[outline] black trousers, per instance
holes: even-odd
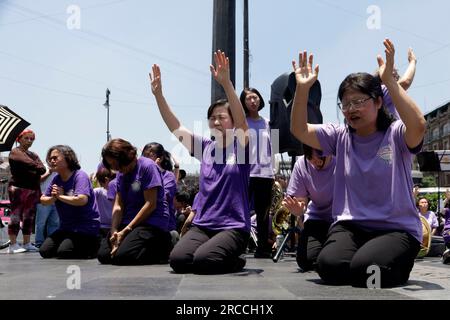
[[[308,220],[304,223],[304,227],[300,234],[299,242],[297,248],[297,254],[296,258],[299,266],[303,271],[308,271],[317,268],[317,258],[323,247],[326,241],[328,233],[331,223],[326,221],[320,220]]]
[[[381,287],[391,287],[406,283],[420,248],[420,242],[404,231],[374,231],[370,232],[362,229],[353,223],[347,221],[337,223],[331,228],[324,246],[318,257],[318,273],[324,282],[337,285],[346,284],[351,284],[358,287],[366,287],[368,278],[373,274],[367,268],[376,264],[380,269]]]
[[[169,259],[171,268],[177,273],[216,274],[220,274],[240,271],[245,265],[245,258],[240,256],[245,252],[249,238],[249,233],[236,230],[211,231],[194,226],[181,238],[172,251]]]
[[[119,247],[114,257],[111,257],[111,253],[112,247],[110,241],[110,235],[103,239],[100,246],[97,257],[100,263],[104,264],[123,265],[139,265],[163,263],[167,263],[170,250],[172,249],[170,233],[153,226],[146,225],[136,227],[129,233],[125,237]],[[121,229],[126,226],[121,226]]]
[[[45,239],[39,250],[40,255],[44,258],[53,258],[55,257],[61,259],[88,259],[96,257],[99,246],[100,238],[97,236],[80,233],[66,231],[58,230]]]
[[[268,178],[250,177],[249,186],[249,196],[250,204],[253,199],[254,209],[256,214],[257,220],[257,241],[258,246],[257,250],[261,252],[271,252],[271,247],[268,242],[269,236],[269,209],[271,205],[272,195],[272,187],[275,180]]]

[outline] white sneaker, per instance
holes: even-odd
[[[28,252],[35,252],[39,251],[39,249],[33,245],[30,242],[28,243],[24,245],[23,244],[23,249],[24,249]]]
[[[442,262],[445,264],[450,264],[450,249],[447,248],[443,254],[442,258]]]
[[[10,245],[7,250],[7,253],[11,254],[18,253],[22,253],[27,251],[27,250],[23,248],[17,243],[14,244],[10,244]]]

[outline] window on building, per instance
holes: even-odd
[[[435,140],[433,139],[438,139],[439,137],[439,128],[435,128],[434,130],[433,128],[432,135],[432,139]]]

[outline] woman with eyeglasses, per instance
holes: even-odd
[[[223,87],[228,100],[218,100],[210,106],[207,112],[208,123],[213,139],[204,137],[194,134],[182,125],[167,103],[162,92],[161,74],[159,66],[153,65],[153,71],[150,75],[152,92],[155,97],[161,115],[168,128],[201,163],[200,168],[199,189],[193,210],[196,211],[191,227],[172,250],[170,257],[170,266],[177,273],[217,274],[241,271],[245,264],[245,259],[241,255],[245,253],[250,234],[250,217],[248,199],[249,165],[246,159],[248,155],[248,142],[247,131],[248,127],[243,108],[235,92],[230,78],[229,61],[223,52],[219,51],[214,53],[215,66],[209,66],[214,79]]]
[[[55,204],[59,216],[60,224],[59,228],[54,232],[44,241],[39,250],[40,254],[44,258],[75,259],[90,259],[96,257],[99,244],[100,220],[94,193],[91,182],[87,173],[82,170],[76,155],[72,148],[66,145],[55,145],[48,149],[46,159],[49,166],[57,175],[52,180],[45,193],[41,197],[41,205],[50,205]]]
[[[10,242],[10,246],[7,250],[8,253],[35,252],[38,250],[30,241],[33,225],[35,218],[37,205],[41,194],[40,189],[40,183],[41,175],[45,174],[46,170],[44,165],[37,154],[29,150],[35,139],[35,134],[32,130],[28,129],[21,132],[18,136],[16,140],[18,147],[12,149],[9,155],[9,160],[11,175],[8,187],[8,192],[11,205],[11,211],[10,222],[8,226],[8,233]],[[22,223],[23,247],[17,243],[17,237],[21,228],[19,223]]]
[[[411,174],[412,156],[421,150],[426,126],[426,122],[419,108],[392,76],[394,61],[394,44],[387,38],[384,42],[386,57],[386,63],[379,55],[377,59],[381,79],[386,86],[400,116],[400,120],[395,121],[386,114],[383,103],[380,79],[366,73],[354,73],[347,76],[341,84],[338,92],[339,104],[346,121],[346,125],[313,125],[307,123],[307,99],[309,89],[316,80],[319,69],[317,65],[313,70],[313,58],[312,53],[308,59],[306,51],[299,54],[299,65],[293,61],[297,84],[293,107],[291,123],[296,123],[290,128],[294,136],[314,148],[322,151],[324,155],[334,154],[336,158],[336,170],[333,197],[333,213],[334,223],[330,229],[326,243],[318,257],[318,273],[325,282],[331,284],[351,284],[357,286],[378,286],[387,287],[403,284],[407,281],[420,247],[422,236],[422,227],[411,191],[413,186]],[[381,280],[374,284],[373,278]],[[370,278],[378,270],[378,275]]]
[[[283,205],[288,209],[290,213],[303,220],[303,229],[300,234],[296,259],[299,266],[303,271],[308,271],[317,268],[317,258],[326,240],[329,228],[333,222],[332,211],[333,192],[335,168],[336,162],[333,155],[323,156],[320,151],[316,150],[305,144],[303,145],[304,155],[299,157],[295,164],[290,178],[286,196],[283,201]]]

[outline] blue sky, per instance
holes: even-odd
[[[100,151],[106,140],[106,110],[103,106],[106,88],[110,87],[110,129],[112,136],[127,139],[139,148],[151,141],[158,141],[183,160],[181,166],[194,173],[198,168],[198,164],[188,163],[188,157],[163,124],[149,88],[148,73],[153,63],[161,65],[164,93],[175,112],[186,126],[193,129],[202,121],[202,131],[206,131],[206,111],[210,101],[210,73],[213,0],[184,1],[178,0],[78,0],[66,1],[0,0],[0,103],[8,106],[29,121],[38,136],[32,148],[43,160],[47,149],[53,144],[68,144],[75,150],[85,171],[93,173],[100,159]],[[250,85],[259,89],[268,103],[270,95],[270,84],[282,73],[291,71],[291,60],[297,57],[299,50],[307,49],[315,54],[315,62],[320,65],[319,79],[322,85],[323,98],[321,107],[325,122],[337,122],[336,99],[337,88],[348,73],[361,71],[372,72],[376,69],[376,54],[383,54],[382,40],[386,37],[392,38],[396,47],[396,63],[401,73],[406,69],[408,47],[412,47],[418,59],[416,76],[409,93],[426,113],[450,100],[450,27],[447,16],[450,11],[450,3],[443,0],[417,1],[346,1],[250,0]],[[239,93],[242,88],[242,0],[236,0],[237,23],[236,86]],[[67,20],[73,17],[67,10],[72,4],[80,8],[80,29],[67,28]],[[367,26],[367,21],[374,17],[374,11],[366,11],[374,5],[379,12],[379,25]],[[269,117],[269,103],[261,115]]]

